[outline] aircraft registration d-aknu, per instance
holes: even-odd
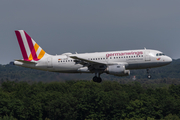
[[[95,73],[95,76],[93,77],[93,81],[96,82],[100,83],[102,80],[100,76],[103,73],[105,73],[117,76],[126,76],[130,75],[130,70],[135,69],[147,69],[147,77],[151,79],[151,75],[149,73],[149,69],[151,68],[163,66],[171,63],[172,59],[161,52],[156,50],[146,49],[147,48],[137,50],[117,51],[104,52],[86,53],[80,53],[82,54],[74,53],[76,54],[68,53],[64,53],[60,55],[51,55],[45,52],[24,30],[18,30],[16,31],[15,31],[20,48],[22,53],[23,59],[14,61],[13,64],[19,66],[30,68],[47,71],[65,73]]]

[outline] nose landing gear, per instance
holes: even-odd
[[[149,68],[147,68],[147,75],[148,73],[147,78],[150,79],[151,79],[151,76],[149,72]]]

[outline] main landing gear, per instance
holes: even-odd
[[[149,72],[149,68],[147,68],[147,75],[148,73],[147,78],[150,79],[151,79],[151,76]]]
[[[93,81],[98,83],[102,82],[102,80],[100,76],[100,73],[98,73],[98,77],[97,78],[97,74],[96,72],[94,78],[93,76]]]

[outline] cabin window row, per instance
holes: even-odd
[[[87,60],[104,60],[109,58],[90,58]]]
[[[74,62],[74,60],[59,60],[61,61],[57,61],[60,62]]]
[[[143,57],[143,55],[138,55],[140,56],[126,56],[118,57],[114,57],[114,59],[127,58],[132,58]],[[110,57],[111,60],[113,57]]]
[[[114,57],[109,57],[109,60],[110,59],[114,59],[112,58],[117,59],[126,58],[130,58],[143,57],[143,55],[138,55],[140,56],[128,56]],[[87,60],[103,60],[108,59],[108,58],[90,58]],[[59,60],[61,61],[57,61],[60,62],[76,62],[73,60]]]
[[[109,60],[110,59],[114,59],[112,58],[116,59],[127,58],[132,58],[143,57],[143,55],[138,55],[140,56],[127,56],[115,57],[109,57]],[[87,60],[103,60],[108,59],[108,58],[90,58]]]

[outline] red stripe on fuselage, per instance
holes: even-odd
[[[29,61],[28,58],[26,50],[22,39],[21,35],[19,31],[15,31],[16,36],[21,50],[23,58],[25,59],[23,60]]]
[[[24,31],[28,44],[33,58],[33,60],[38,61],[40,59],[38,59],[34,48],[33,43],[30,36]]]

